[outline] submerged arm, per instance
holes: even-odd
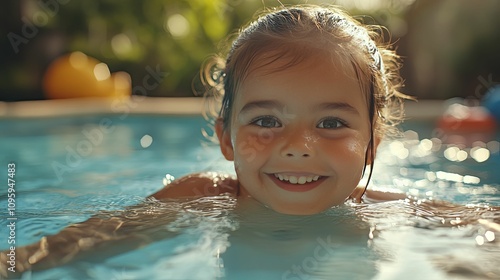
[[[112,251],[103,250],[100,254],[100,258],[106,252],[104,257],[114,255],[147,244],[152,241],[152,237],[140,231],[134,233],[133,228],[143,226],[148,223],[137,220],[133,220],[127,217],[127,211],[123,211],[120,215],[105,218],[96,216],[80,223],[73,224],[65,228],[57,234],[43,237],[40,241],[24,247],[16,248],[15,270],[18,274],[28,270],[38,270],[45,269],[64,264],[77,259],[84,258],[86,254],[94,251],[97,249],[112,249]],[[7,276],[5,266],[8,260],[7,251],[0,253],[0,271],[2,276]],[[122,245],[129,245],[123,248]]]
[[[213,196],[225,193],[236,194],[237,190],[237,184],[235,180],[227,176],[214,173],[204,173],[187,176],[173,182],[151,196],[144,203],[130,207],[122,211],[98,214],[83,222],[70,225],[54,235],[46,236],[36,243],[16,249],[15,269],[16,273],[12,274],[8,271],[9,251],[0,252],[0,276],[4,277],[15,276],[29,270],[41,270],[68,263],[75,260],[82,259],[91,255],[94,261],[97,257],[104,258],[119,254],[148,244],[154,241],[166,238],[175,233],[164,230],[157,230],[162,226],[168,224],[176,219],[179,210],[169,206],[181,202],[172,199],[185,198],[196,198],[206,196]],[[96,249],[99,249],[99,255],[95,254]]]

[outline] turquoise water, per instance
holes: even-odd
[[[236,202],[230,197],[205,198],[193,201],[145,202],[144,198],[160,189],[166,174],[176,177],[199,171],[231,171],[231,164],[224,160],[217,147],[202,136],[201,129],[210,131],[202,117],[176,117],[133,115],[121,118],[117,114],[48,119],[0,120],[0,142],[2,163],[5,171],[1,178],[7,182],[7,164],[13,162],[16,166],[15,238],[17,247],[37,242],[44,236],[54,234],[73,223],[84,221],[97,214],[104,219],[117,216],[136,223],[129,232],[139,236],[141,247],[114,253],[114,249],[99,250],[77,261],[50,269],[24,273],[23,279],[399,279],[496,279],[500,277],[498,257],[500,252],[499,235],[492,223],[500,223],[500,212],[488,206],[500,206],[500,154],[498,150],[498,135],[473,147],[449,145],[436,136],[432,124],[414,122],[404,126],[406,138],[384,142],[379,149],[373,180],[374,186],[406,192],[413,200],[358,205],[346,204],[317,215],[301,217],[278,214],[253,201]],[[0,250],[8,249],[7,190],[7,185],[0,192],[1,219],[0,224]],[[446,200],[455,204],[445,207],[439,207],[423,201]],[[96,232],[103,231],[102,227],[95,227]],[[126,207],[138,204],[142,206],[134,208]],[[125,248],[129,244],[116,243]]]

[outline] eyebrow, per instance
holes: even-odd
[[[344,102],[325,102],[327,103],[322,103],[316,106],[316,108],[318,111],[323,110],[341,110],[345,111],[359,115],[360,114],[358,110],[354,107],[348,103]]]
[[[348,103],[344,102],[326,102],[316,105],[314,108],[315,111],[336,110],[340,110],[355,114],[360,115],[359,111],[354,107]],[[268,109],[281,108],[285,106],[278,101],[270,100],[259,100],[257,101],[253,101],[246,104],[242,108],[239,113],[245,113],[245,112],[257,109]]]
[[[246,104],[242,108],[239,113],[243,113],[256,109],[266,109],[281,108],[284,106],[279,102],[271,100],[259,100],[257,101],[253,101]]]

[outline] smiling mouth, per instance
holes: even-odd
[[[301,174],[297,174],[293,175],[289,173],[270,173],[272,174],[267,174],[276,186],[284,190],[292,192],[304,192],[312,190],[316,188],[322,184],[329,176],[322,176],[313,174],[309,175]]]
[[[283,182],[294,184],[302,185],[308,183],[315,182],[322,178],[323,177],[318,175],[304,176],[297,176],[274,173],[274,177]]]

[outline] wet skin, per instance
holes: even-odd
[[[232,116],[229,129],[224,130],[220,121],[216,123],[216,129],[224,156],[229,160],[233,160],[242,196],[250,196],[278,212],[289,214],[314,214],[344,202],[358,185],[365,165],[365,157],[370,139],[370,127],[367,102],[352,68],[344,68],[323,57],[318,56],[307,59],[296,65],[277,71],[276,69],[286,63],[286,59],[281,59],[250,72],[235,93]]]

